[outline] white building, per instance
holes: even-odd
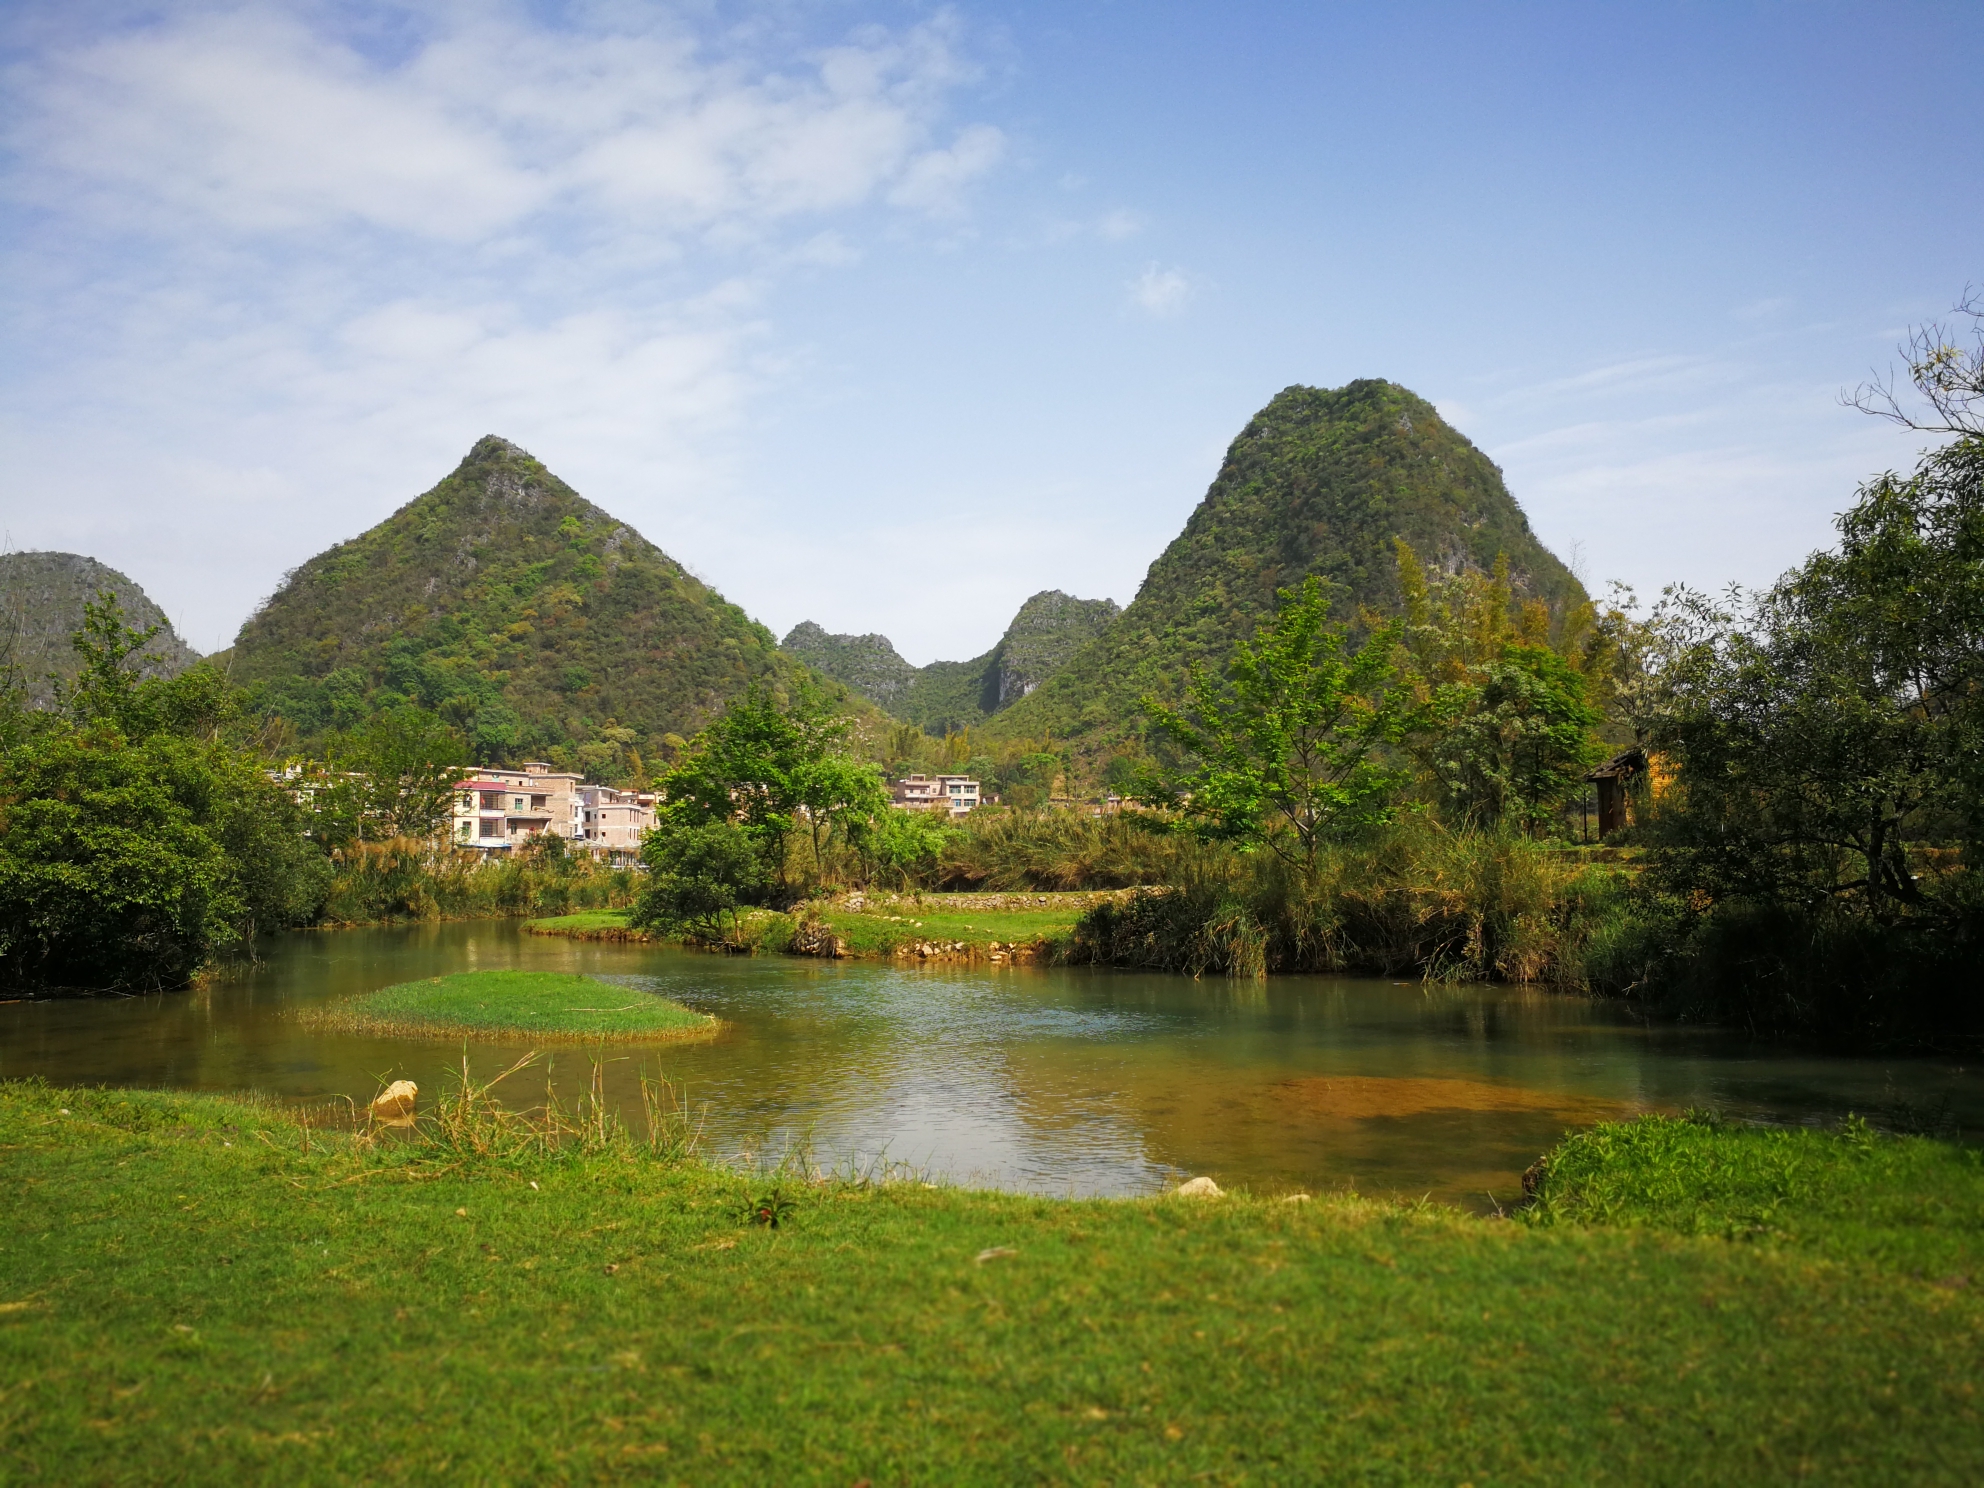
[[[580,839],[590,851],[606,856],[617,865],[631,862],[638,855],[641,839],[654,826],[656,797],[653,793],[623,790],[601,785],[588,784],[580,787],[578,793]]]
[[[584,787],[581,775],[553,771],[547,763],[532,761],[517,769],[486,769],[456,783],[453,839],[457,845],[492,853],[520,846],[530,837],[548,832],[575,844],[583,843],[580,792]]]
[[[963,816],[981,803],[980,782],[969,777],[942,775],[933,778],[913,773],[892,783],[892,804],[901,809],[943,809],[953,816]]]

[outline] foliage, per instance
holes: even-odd
[[[1984,1473],[1975,1409],[1980,1176],[1964,1153],[1935,1143],[1896,1142],[1894,1159],[1841,1156],[1840,1194],[1865,1196],[1862,1216],[1803,1185],[1778,1206],[1770,1233],[1731,1243],[1706,1213],[1692,1242],[1579,1213],[1545,1226],[1480,1221],[1441,1206],[1325,1194],[1304,1205],[1239,1192],[1205,1204],[1167,1198],[1084,1200],[731,1170],[681,1157],[680,1121],[629,1132],[590,1102],[560,1113],[466,1080],[395,1140],[301,1127],[292,1114],[248,1101],[112,1090],[0,1086],[0,1139],[20,1201],[0,1211],[9,1284],[8,1355],[35,1401],[6,1422],[10,1469],[32,1481],[595,1480],[653,1469],[693,1482],[1331,1481],[1768,1481],[1967,1482]],[[1743,1133],[1716,1132],[1668,1168],[1615,1144],[1622,1190],[1651,1178],[1653,1201],[1749,1157],[1717,1155]],[[745,1206],[774,1188],[796,1202],[775,1233],[750,1225]],[[1753,1197],[1711,1180],[1699,1201],[1741,1220]]]
[[[890,808],[877,770],[848,752],[852,723],[838,703],[801,680],[786,703],[756,688],[735,702],[698,737],[656,784],[663,802],[657,819],[677,828],[732,823],[759,858],[759,871],[753,880],[787,896],[791,888],[790,863],[793,836],[805,832],[817,864],[834,842],[857,847],[877,814]],[[703,850],[716,851],[714,835]]]
[[[1415,394],[1388,382],[1364,379],[1333,390],[1292,386],[1276,396],[1235,438],[1211,487],[1178,536],[1152,566],[1134,601],[1102,636],[1031,693],[985,725],[994,740],[1050,735],[1067,742],[1084,761],[1097,760],[1139,729],[1138,700],[1147,694],[1178,707],[1177,685],[1193,665],[1214,668],[1274,613],[1278,592],[1317,576],[1347,616],[1359,606],[1389,616],[1402,611],[1394,544],[1398,538],[1461,569],[1486,571],[1504,554],[1511,594],[1561,618],[1586,602],[1578,582],[1537,540],[1494,465]]]
[[[0,973],[15,982],[90,989],[155,989],[182,986],[217,954],[249,948],[256,933],[306,921],[322,902],[331,873],[320,852],[304,838],[302,813],[251,754],[228,740],[243,711],[210,668],[198,668],[170,680],[140,675],[152,631],[125,627],[117,601],[107,594],[89,605],[76,640],[80,668],[61,717],[29,732],[0,757]]]
[[[1074,961],[1243,977],[1290,972],[1367,972],[1453,980],[1490,979],[1582,987],[1587,946],[1625,913],[1625,889],[1614,869],[1581,864],[1517,834],[1445,829],[1426,812],[1417,812],[1357,843],[1325,846],[1312,862],[1292,863],[1272,855],[1239,853],[1217,843],[1175,857],[1162,888],[1096,907],[1083,916],[1068,955]]]
[[[1980,1015],[1944,981],[1974,959],[1984,931],[1984,884],[1975,867],[1984,832],[1984,579],[1984,440],[1966,437],[1925,456],[1911,477],[1872,480],[1840,520],[1838,549],[1817,554],[1768,591],[1718,604],[1684,589],[1671,590],[1652,621],[1651,679],[1638,726],[1675,776],[1649,825],[1648,937],[1635,992],[1653,1002],[1769,1027],[1805,1027],[1899,1039],[1977,1029]]]
[[[739,907],[765,902],[774,888],[761,845],[746,825],[726,820],[709,820],[691,824],[673,816],[661,820],[643,839],[640,858],[648,876],[628,921],[637,928],[720,937],[726,920],[734,924]]]
[[[1555,651],[1546,646],[1505,643],[1497,660],[1478,669],[1478,683],[1449,689],[1443,699],[1452,720],[1425,752],[1442,800],[1453,820],[1488,828],[1504,822],[1531,834],[1547,834],[1557,824],[1563,803],[1583,788],[1583,775],[1604,753],[1593,732],[1601,716],[1586,700],[1584,679]]]
[[[524,916],[621,907],[634,902],[637,878],[630,870],[613,868],[588,854],[563,854],[556,838],[546,838],[523,850],[492,859],[430,839],[393,839],[350,843],[331,854],[335,874],[325,898],[322,917],[330,923],[353,924],[492,916]]]
[[[1196,766],[1170,786],[1183,814],[1209,839],[1267,848],[1288,861],[1312,864],[1322,843],[1347,839],[1388,821],[1408,773],[1385,759],[1384,750],[1401,743],[1422,721],[1409,695],[1397,685],[1391,654],[1397,631],[1384,628],[1350,651],[1346,627],[1328,624],[1328,599],[1314,577],[1284,594],[1280,613],[1260,627],[1253,644],[1237,647],[1228,665],[1225,690],[1193,668],[1183,711],[1146,697],[1142,705],[1158,731],[1196,757]]]
[[[310,803],[313,835],[328,847],[340,847],[356,841],[432,837],[445,831],[452,820],[454,786],[466,768],[470,748],[457,732],[432,713],[411,704],[383,710],[348,729],[333,730],[324,740],[322,761],[298,762],[291,774],[292,786]]]
[[[308,744],[412,704],[437,715],[462,735],[477,761],[534,756],[611,783],[631,783],[647,762],[664,756],[667,734],[690,735],[727,702],[753,686],[778,685],[793,671],[766,631],[621,522],[589,503],[518,447],[492,437],[480,441],[453,474],[374,528],[303,563],[244,627],[234,649],[234,666]]]
[[[900,811],[891,809],[881,812],[861,843],[865,882],[903,888],[933,882],[943,849],[966,834],[934,811]]]

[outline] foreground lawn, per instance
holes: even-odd
[[[409,1037],[593,1041],[668,1041],[712,1035],[718,1030],[717,1020],[652,993],[577,974],[486,969],[388,986],[312,1012],[309,1019],[319,1025]]]
[[[1662,1225],[1659,1121],[1553,1156],[1537,1225],[1339,1198],[1065,1202],[951,1190],[752,1179],[613,1139],[552,1154],[468,1110],[428,1114],[417,1138],[364,1148],[242,1101],[0,1085],[0,1476],[19,1482],[409,1481],[954,1482],[1976,1482],[1984,1473],[1978,1394],[1984,1313],[1975,1290],[1984,1184],[1970,1154],[1926,1141],[1810,1134],[1680,1133],[1747,1214],[1775,1194],[1777,1225],[1701,1234],[1712,1192],[1674,1229]],[[1595,1201],[1629,1222],[1596,1228],[1578,1218]],[[1851,1211],[1862,1228],[1831,1244],[1836,1217]]]

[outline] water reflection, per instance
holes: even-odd
[[[1711,1105],[1741,1116],[1804,1120],[1940,1100],[1969,1128],[1984,1114],[1984,1091],[1969,1070],[1946,1061],[1846,1061],[1695,1030],[1646,1029],[1608,1008],[1521,988],[1435,988],[1366,979],[1306,978],[1242,985],[1110,972],[931,969],[764,958],[727,958],[526,936],[510,922],[295,935],[270,943],[258,968],[189,995],[122,1001],[16,1003],[0,1006],[0,1076],[213,1090],[256,1089],[285,1099],[368,1098],[383,1080],[409,1076],[431,1091],[461,1046],[322,1032],[302,1026],[294,1012],[394,982],[479,966],[581,971],[652,989],[727,1020],[727,1033],[709,1045],[607,1050],[607,1091],[633,1115],[642,1068],[688,1083],[718,1152],[770,1154],[807,1142],[819,1162],[868,1170],[890,1161],[952,1179],[1049,1193],[1144,1192],[1181,1173],[1211,1173],[1223,1184],[1431,1195],[1480,1206],[1515,1194],[1519,1172],[1566,1129],[1637,1111]],[[590,1076],[589,1055],[565,1047],[552,1060],[552,1079],[571,1090]],[[516,1049],[469,1047],[475,1068],[493,1073]]]

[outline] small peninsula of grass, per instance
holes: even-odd
[[[946,959],[1036,959],[1070,934],[1094,895],[933,895],[867,896],[855,901],[816,902],[793,914],[755,908],[740,913],[731,944],[765,952],[822,955],[829,940],[814,927],[824,927],[839,956],[858,958],[939,955]],[[586,940],[661,940],[669,937],[631,927],[626,911],[607,910],[531,919],[524,926],[528,933]]]
[[[708,1036],[718,1028],[718,1020],[651,993],[577,974],[504,970],[470,972],[385,987],[322,1011],[312,1020],[326,1026],[406,1037],[463,1037],[495,1041],[670,1041]]]

